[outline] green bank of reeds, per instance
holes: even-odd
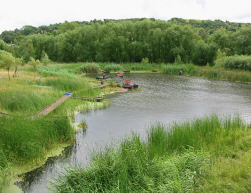
[[[132,63],[130,64],[124,64],[123,67],[128,70],[135,71],[150,71],[154,70],[159,69],[160,65],[156,64],[144,63]]]
[[[74,133],[69,121],[69,120],[64,117],[60,117],[46,118],[47,117],[33,119],[29,119],[14,117],[16,118],[4,117],[0,117],[0,126],[1,130],[0,139],[0,144],[1,150],[9,162],[18,164],[36,160],[43,159],[48,150],[52,149],[56,145],[63,143],[67,143],[73,141]]]
[[[178,74],[180,70],[185,74],[189,74],[188,75],[195,73],[196,69],[196,67],[194,65],[190,64],[168,64],[164,65],[165,64],[161,65],[161,69],[163,73],[175,75],[179,75]]]
[[[174,64],[170,64],[164,65],[165,64],[161,65],[161,71],[166,74],[177,75],[181,69],[184,75],[193,76],[203,77],[205,78],[217,80],[225,80],[237,82],[251,82],[251,73],[246,71],[228,70],[222,69],[224,68],[208,67],[200,67],[190,64],[182,64],[178,65]]]
[[[45,76],[58,76],[70,78],[75,77],[76,72],[77,73],[80,73],[80,69],[82,64],[78,63],[73,63],[75,64],[57,64],[45,66],[39,66],[37,67],[37,71],[40,75]],[[24,68],[27,69],[32,68],[28,66]]]
[[[0,92],[0,107],[6,111],[10,113],[22,113],[28,114],[37,112],[45,107],[54,101],[57,97],[56,95],[51,92],[37,92],[34,90],[29,89],[25,90],[22,90],[18,88],[16,89],[11,89]]]
[[[8,186],[10,182],[10,178],[14,176],[12,169],[9,169],[9,163],[13,166],[32,165],[38,165],[43,163],[49,151],[55,148],[60,144],[69,144],[73,142],[74,138],[74,131],[70,124],[69,120],[64,117],[42,118],[32,119],[28,119],[21,117],[20,118],[16,117],[12,118],[8,117],[0,117],[0,182],[0,191],[4,186]]]
[[[118,64],[104,64],[103,66],[103,70],[110,72],[117,72],[123,70],[123,69],[122,65]]]
[[[83,64],[80,68],[80,72],[85,73],[99,73],[100,69],[100,66],[98,64],[94,63],[85,63],[87,64]]]
[[[81,89],[88,89],[90,87],[88,83],[82,79],[78,78],[65,78],[59,77],[61,78],[49,78],[45,80],[42,84],[42,85],[49,86],[62,91],[70,92],[75,91]]]
[[[242,70],[251,71],[251,56],[243,55],[236,55],[234,56],[229,56],[224,58],[223,67],[227,68],[228,69],[233,69]]]
[[[209,169],[213,160],[217,160],[221,157],[231,157],[239,150],[248,149],[251,145],[251,143],[242,142],[242,138],[248,134],[250,135],[250,128],[241,121],[238,117],[221,120],[216,116],[205,118],[182,124],[175,124],[169,129],[159,124],[151,128],[147,140],[143,141],[137,136],[124,140],[117,149],[110,148],[103,153],[96,155],[88,168],[75,168],[66,170],[65,174],[52,183],[52,188],[54,192],[108,192],[120,192],[124,193],[135,192],[195,192],[201,187],[202,179],[207,179],[209,174]],[[220,192],[225,188],[221,188],[216,192]]]
[[[115,193],[119,192],[123,193],[154,192],[193,192],[198,177],[203,174],[208,162],[207,154],[200,152],[187,152],[181,155],[163,157],[156,159],[150,159],[146,144],[140,141],[139,137],[136,136],[131,139],[124,140],[117,151],[111,149],[104,153],[97,156],[92,162],[90,167],[86,169],[76,168],[67,170],[65,176],[58,179],[54,182],[54,188],[52,188],[54,192],[63,192],[67,193],[74,192],[96,193],[103,192]]]

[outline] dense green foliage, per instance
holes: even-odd
[[[191,25],[191,20],[186,24],[172,20],[167,22],[153,19],[133,19],[131,20],[121,20],[115,21],[111,20],[102,22],[101,21],[86,23],[66,23],[57,25],[54,32],[46,33],[36,33],[34,28],[27,26],[23,29],[23,35],[14,42],[18,45],[15,49],[17,56],[22,57],[27,61],[32,57],[39,60],[45,57],[45,52],[51,60],[62,62],[75,62],[79,61],[84,62],[90,61],[105,62],[139,62],[147,58],[149,62],[153,62],[158,63],[162,62],[166,63],[181,62],[186,63],[193,62],[199,65],[213,64],[216,54],[216,49],[221,49],[229,55],[236,54],[250,54],[250,35],[251,27],[244,27],[247,25],[233,25],[234,29],[229,30],[228,27],[222,25],[224,22],[218,25],[212,25],[220,21],[209,22],[201,21],[196,22],[201,25]],[[203,27],[211,26],[215,26],[213,33],[205,31]],[[226,24],[232,26],[232,24],[228,23]]]
[[[230,56],[225,58],[224,61],[223,66],[228,69],[233,69],[244,70],[251,71],[251,56],[247,56],[241,55],[239,56]]]
[[[124,193],[133,192],[157,192],[162,193],[183,192],[190,193],[195,192],[201,184],[197,182],[204,178],[207,179],[210,165],[209,159],[219,158],[217,156],[228,157],[232,157],[239,148],[247,151],[251,145],[245,142],[240,144],[238,140],[245,136],[251,130],[238,117],[221,120],[216,116],[205,118],[182,124],[176,124],[171,128],[166,128],[159,124],[151,128],[146,141],[141,140],[139,136],[134,136],[121,142],[119,148],[111,148],[102,153],[96,155],[88,168],[78,168],[68,169],[64,175],[56,180],[53,184],[54,192],[64,192],[68,193],[75,192],[120,192]],[[223,186],[217,192],[223,192],[228,189]],[[245,184],[244,192],[248,191],[249,187]],[[235,187],[235,183],[230,187]],[[248,174],[247,170],[244,175]]]

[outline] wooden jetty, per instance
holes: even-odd
[[[88,101],[93,101],[100,102],[104,100],[104,98],[102,97],[91,98],[89,97],[71,97],[74,99],[78,99]]]
[[[47,115],[54,110],[60,105],[64,102],[71,97],[72,97],[71,93],[70,95],[65,95],[61,97],[56,101],[50,105],[45,108],[40,112],[33,116],[36,117],[43,116]]]

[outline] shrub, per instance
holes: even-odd
[[[45,65],[49,64],[50,60],[46,52],[44,51],[43,50],[42,55],[40,60],[43,65]]]
[[[223,64],[224,67],[228,69],[235,69],[242,70],[251,71],[251,56],[240,55],[236,55],[234,56],[230,56],[225,58]]]
[[[142,58],[141,63],[148,64],[149,62],[149,58],[145,57],[147,58]]]
[[[98,64],[94,63],[89,63],[82,65],[80,68],[80,72],[85,73],[98,73],[100,70],[100,66]]]

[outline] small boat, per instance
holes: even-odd
[[[123,73],[117,73],[117,77],[123,78]]]
[[[95,100],[97,101],[95,102],[100,102],[105,98],[101,97],[97,97]]]
[[[125,84],[121,87],[128,89],[132,89],[133,87],[133,85],[129,85]]]
[[[157,71],[159,70],[156,69],[152,70],[152,72],[159,72]]]

